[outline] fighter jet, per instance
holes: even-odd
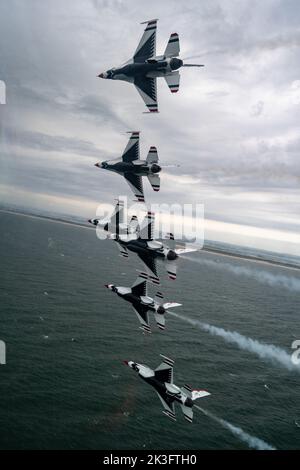
[[[104,239],[108,238],[107,234],[110,232],[113,233],[115,232],[117,236],[125,235],[127,240],[132,237],[136,240],[136,233],[139,228],[138,220],[136,216],[137,215],[133,215],[129,223],[124,222],[124,202],[121,198],[117,199],[117,203],[113,212],[110,217],[106,217],[102,219],[96,218],[90,219],[87,221],[96,227],[98,232],[103,231],[105,235],[98,236],[100,239]]]
[[[176,93],[179,88],[180,75],[178,70],[182,67],[203,67],[203,64],[185,64],[182,59],[178,58],[180,52],[179,37],[177,33],[171,34],[167,46],[163,55],[156,56],[156,36],[157,18],[143,23],[141,23],[146,25],[143,35],[132,58],[122,65],[108,70],[97,76],[104,79],[121,80],[133,83],[146,105],[149,112],[158,112],[157,95],[157,83],[156,79],[159,77],[164,77],[169,88],[172,93]]]
[[[154,230],[155,216],[153,212],[148,212],[143,222],[140,226],[136,217],[131,219],[130,227],[128,231],[120,233],[120,229],[121,225],[117,225],[118,230],[114,233],[112,233],[113,226],[106,225],[99,219],[90,219],[89,222],[96,226],[109,232],[108,238],[112,239],[117,242],[121,256],[128,258],[128,251],[136,253],[146,266],[150,273],[149,280],[155,284],[160,284],[157,269],[157,260],[163,261],[169,278],[175,281],[177,273],[177,268],[176,261],[179,257],[179,255],[190,252],[197,251],[197,249],[190,247],[176,248],[175,244],[174,235],[171,233],[166,234],[165,238],[169,240],[167,245],[160,241],[153,239]],[[123,220],[124,214],[123,207],[118,204],[113,212],[115,220],[119,221]],[[123,223],[122,227],[128,225]]]
[[[210,393],[205,390],[192,390],[188,384],[180,388],[173,383],[173,369],[174,361],[162,355],[163,362],[154,370],[143,364],[136,363],[132,361],[124,361],[124,363],[137,372],[142,379],[149,384],[154,387],[161,401],[164,408],[163,413],[176,422],[175,411],[175,402],[179,403],[185,418],[189,422],[193,422],[193,409],[194,401],[200,398],[210,395]]]
[[[139,132],[131,132],[131,135],[127,145],[121,157],[117,159],[96,163],[95,166],[99,168],[118,173],[124,177],[129,185],[138,201],[144,202],[144,196],[142,178],[143,176],[147,176],[150,183],[154,191],[159,191],[160,187],[160,178],[158,174],[161,170],[161,168],[158,164],[158,156],[156,147],[151,146],[146,160],[140,160],[139,137]]]
[[[146,273],[141,272],[132,286],[133,287],[118,287],[112,284],[106,284],[105,287],[109,289],[123,299],[131,304],[141,324],[141,329],[146,333],[151,333],[148,315],[149,312],[153,312],[158,328],[164,331],[165,327],[165,313],[168,313],[168,309],[183,305],[179,303],[171,302],[163,303],[163,295],[161,292],[157,292],[154,298],[149,297],[147,291],[147,281],[149,277]]]

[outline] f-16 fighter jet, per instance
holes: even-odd
[[[140,273],[138,277],[130,289],[130,287],[118,287],[112,284],[104,285],[109,289],[125,300],[131,303],[134,310],[141,324],[141,329],[147,333],[151,333],[148,315],[149,312],[153,312],[157,325],[161,330],[165,330],[165,313],[168,313],[168,309],[183,305],[179,303],[170,302],[164,303],[162,293],[158,291],[154,299],[147,295],[147,281],[149,276],[145,273]]]
[[[182,59],[178,58],[180,52],[179,37],[177,33],[171,34],[167,46],[163,55],[156,56],[156,36],[157,18],[143,23],[146,27],[144,33],[132,58],[122,65],[111,69],[98,75],[102,79],[122,80],[134,84],[150,112],[158,112],[157,95],[157,83],[156,79],[159,77],[164,77],[171,92],[176,93],[179,88],[180,75],[178,69],[182,67],[202,67],[202,64],[184,64]]]
[[[138,201],[144,202],[144,197],[142,177],[146,175],[154,191],[159,191],[160,187],[160,178],[158,174],[161,170],[161,168],[158,163],[157,147],[151,146],[146,160],[140,160],[139,137],[139,132],[132,132],[128,143],[121,158],[94,164],[99,168],[115,172],[123,176],[126,180]]]
[[[180,388],[173,383],[173,367],[174,361],[162,355],[163,362],[154,370],[143,364],[136,363],[131,361],[124,361],[124,363],[136,371],[143,380],[155,388],[164,408],[163,413],[167,415],[170,418],[176,421],[175,412],[175,402],[179,403],[183,412],[185,419],[191,423],[193,420],[193,412],[192,408],[196,399],[210,395],[210,393],[204,390],[192,390],[188,384]]]
[[[149,279],[153,284],[159,284],[160,282],[157,271],[157,260],[163,261],[168,275],[170,279],[175,280],[177,271],[176,261],[181,253],[182,254],[198,250],[194,248],[176,248],[173,234],[170,233],[165,236],[169,239],[168,245],[173,245],[173,249],[161,241],[153,240],[155,216],[152,212],[148,212],[141,226],[138,223],[137,219],[133,217],[129,225],[129,231],[122,234],[119,229],[121,225],[117,225],[118,230],[114,234],[109,225],[104,225],[103,221],[96,219],[90,219],[89,222],[111,233],[108,238],[115,240],[119,247],[121,256],[128,258],[128,250],[136,253],[146,266],[150,272]],[[118,203],[113,213],[115,220],[121,221],[124,216],[122,207]],[[123,223],[122,225],[127,225]]]
[[[101,239],[111,238],[115,238],[107,235],[109,233],[115,233],[116,237],[123,235],[128,239],[132,237],[135,239],[137,238],[136,233],[139,229],[138,218],[133,214],[129,223],[124,222],[124,202],[122,199],[118,199],[115,208],[113,212],[109,218],[98,219],[98,218],[89,219],[88,222],[95,226],[96,226],[97,230],[103,230],[106,235],[98,237]]]

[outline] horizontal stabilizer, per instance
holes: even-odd
[[[158,161],[158,157],[157,148],[153,146],[151,146],[148,153],[146,160],[148,164],[157,163]]]
[[[158,192],[160,188],[160,179],[159,175],[155,174],[151,174],[147,175],[149,182],[151,185],[154,191]]]
[[[162,314],[154,313],[154,316],[157,323],[158,328],[162,330],[166,329],[165,328],[165,316]]]
[[[193,411],[191,407],[188,407],[183,404],[180,405],[185,418],[188,422],[192,423],[193,421]]]
[[[168,43],[165,50],[164,55],[166,57],[174,57],[179,56],[180,50],[180,48],[179,37],[177,33],[172,33],[170,36]]]
[[[166,263],[166,269],[168,276],[171,280],[176,280],[177,274],[177,267],[175,263],[175,261],[170,261]]]
[[[172,93],[174,93],[178,92],[179,89],[180,75],[178,71],[176,71],[168,75],[167,75],[164,77],[169,88]]]

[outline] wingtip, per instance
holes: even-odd
[[[156,19],[152,19],[141,22],[140,24],[147,24],[152,22],[156,22],[160,19],[157,18]]]

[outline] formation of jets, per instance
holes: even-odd
[[[210,395],[210,393],[205,390],[193,390],[189,385],[185,385],[181,388],[173,383],[173,369],[174,361],[165,356],[161,355],[163,361],[154,371],[146,365],[137,363],[132,361],[124,361],[124,363],[138,373],[138,374],[143,380],[154,388],[164,408],[163,413],[176,422],[175,409],[175,402],[179,403],[185,418],[189,422],[193,422],[193,409],[194,401],[200,398]]]
[[[120,222],[124,219],[124,203],[119,199],[109,222],[97,218],[89,219],[90,223],[102,229],[107,232],[110,232],[107,238],[114,240],[118,245],[121,257],[128,258],[128,251],[135,253],[144,264],[149,272],[149,280],[154,284],[160,284],[160,280],[158,276],[157,261],[161,261],[165,268],[168,276],[171,280],[175,280],[177,275],[177,261],[181,254],[197,251],[197,249],[190,247],[176,248],[173,234],[169,233],[164,236],[169,239],[168,244],[158,240],[153,240],[155,218],[155,214],[149,211],[144,219],[140,227],[136,216],[133,216],[129,224]]]
[[[110,69],[105,72],[100,73],[98,77],[111,80],[122,80],[134,84],[148,109],[149,112],[158,112],[157,93],[157,78],[163,77],[172,93],[178,92],[179,88],[180,78],[179,69],[182,67],[203,67],[203,64],[186,64],[179,58],[180,50],[179,37],[177,33],[171,34],[167,45],[163,55],[156,55],[156,42],[157,18],[141,24],[146,24],[145,30],[134,54],[132,58],[122,65]]]
[[[156,285],[160,284],[157,264],[158,260],[163,264],[170,279],[175,280],[177,273],[177,263],[182,253],[197,251],[194,247],[176,246],[173,233],[164,234],[159,240],[154,237],[155,214],[149,210],[140,225],[137,215],[133,215],[129,221],[125,214],[123,199],[118,199],[110,218],[95,218],[88,220],[104,237],[112,240],[117,244],[121,257],[128,258],[130,253],[135,253],[144,265],[145,271],[141,272],[131,287],[118,286],[106,283],[105,287],[130,304],[137,315],[143,333],[151,333],[148,313],[152,313],[160,330],[165,330],[165,315],[172,308],[182,306],[176,302],[164,302],[163,294],[159,291],[152,298],[148,293],[148,283]],[[100,79],[123,80],[134,84],[145,103],[150,113],[158,113],[157,94],[157,77],[164,77],[172,94],[178,91],[180,78],[179,71],[180,67],[199,67],[204,66],[199,64],[186,64],[179,57],[180,50],[178,33],[172,33],[163,55],[156,55],[156,35],[157,19],[146,21],[145,31],[132,58],[124,64],[99,74]],[[125,178],[138,202],[145,203],[143,187],[143,178],[147,178],[154,191],[159,191],[161,186],[160,175],[162,166],[159,162],[156,146],[151,146],[146,159],[140,159],[140,132],[133,131],[121,157],[96,163],[96,167],[121,175]],[[179,403],[187,421],[193,422],[193,406],[196,399],[210,395],[206,390],[193,390],[187,384],[180,388],[173,383],[173,361],[162,354],[163,362],[154,370],[145,365],[131,361],[123,361],[131,368],[146,382],[155,388],[163,406],[163,413],[175,421],[175,402]]]

